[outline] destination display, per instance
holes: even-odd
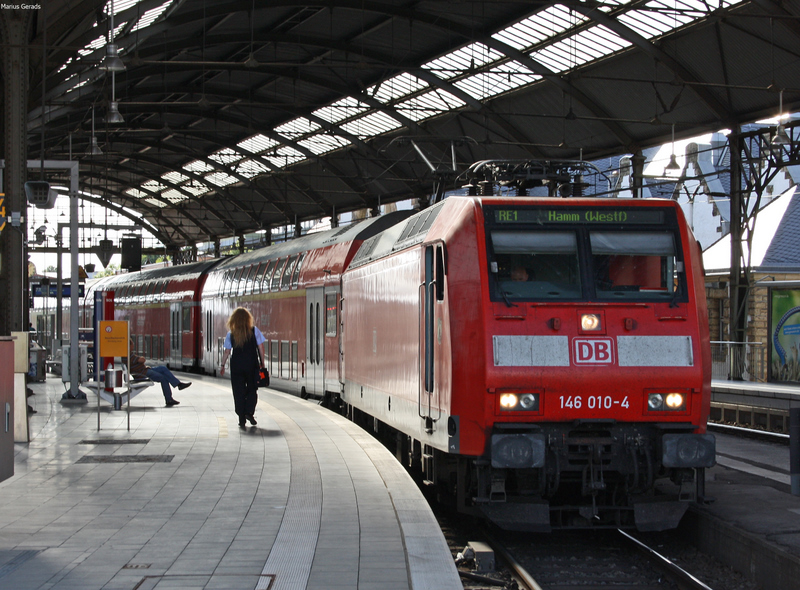
[[[632,224],[636,225],[653,224],[662,224],[664,220],[664,212],[656,209],[639,209],[633,210],[602,208],[571,208],[567,209],[545,208],[540,209],[524,208],[507,208],[494,210],[494,220],[498,223],[530,223],[543,224],[576,223],[611,224]]]

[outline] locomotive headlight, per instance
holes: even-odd
[[[507,392],[500,395],[499,400],[501,410],[506,411],[520,411],[535,412],[539,411],[539,393],[511,393]]]
[[[581,325],[581,329],[585,331],[596,331],[601,329],[601,323],[599,315],[595,314],[582,314],[580,320]]]
[[[656,393],[651,393],[648,397],[648,409],[651,411],[659,411],[663,409],[663,395]]]
[[[684,405],[684,398],[682,394],[678,393],[668,393],[665,399],[666,406],[668,409],[675,410],[682,409]]]
[[[674,392],[668,393],[649,393],[647,403],[649,411],[681,411],[686,409],[686,398],[684,393]]]
[[[521,409],[528,411],[533,411],[538,410],[538,396],[530,393],[526,393],[521,396],[519,402]]]
[[[518,399],[516,395],[511,393],[505,393],[500,396],[500,404],[501,408],[506,409],[512,409],[516,407],[518,403]]]

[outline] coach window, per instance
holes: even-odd
[[[582,294],[578,256],[577,235],[572,231],[557,231],[493,230],[490,236],[493,253],[490,269],[493,280],[493,300],[523,299],[528,300],[580,299]]]
[[[337,294],[329,294],[325,296],[326,302],[326,331],[325,336],[332,337],[336,336],[337,330]]]
[[[261,291],[265,293],[270,291],[270,283],[273,271],[275,267],[277,260],[272,260],[268,262],[263,274]]]
[[[274,374],[278,367],[279,359],[279,342],[274,340],[270,342],[271,351],[270,356],[270,373]]]
[[[255,294],[260,292],[261,284],[262,272],[264,268],[264,264],[259,262],[254,268],[254,270],[251,274],[248,283],[248,294]]]
[[[286,266],[283,272],[280,286],[281,290],[285,290],[290,287],[292,274],[296,260],[297,260],[297,255],[290,257]]]
[[[300,253],[297,263],[293,271],[291,281],[291,288],[295,288],[298,286],[300,270],[306,253]]]
[[[445,276],[446,272],[445,267],[445,252],[444,245],[439,245],[436,249],[436,265],[435,280],[436,300],[440,302],[444,300],[444,294]]]
[[[671,300],[675,295],[684,293],[682,265],[678,258],[675,237],[672,232],[654,231],[652,232],[590,232],[593,272],[597,297],[601,299],[624,300],[655,300],[662,299]]]
[[[234,296],[238,294],[238,286],[243,270],[241,267],[232,271],[228,293],[229,296]]]
[[[271,278],[270,290],[274,292],[279,290],[281,280],[282,272],[285,266],[286,261],[277,260],[276,267],[272,279]]]
[[[252,293],[252,287],[254,280],[254,276],[257,269],[256,265],[251,265],[245,269],[241,283],[239,291],[241,295],[248,295]]]

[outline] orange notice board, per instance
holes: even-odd
[[[128,321],[99,321],[98,341],[99,345],[99,357],[128,357],[129,335],[129,325]]]

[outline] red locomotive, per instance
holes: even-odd
[[[710,352],[700,249],[675,202],[662,200],[475,196],[449,198],[414,215],[397,213],[268,247],[217,263],[170,268],[157,276],[122,276],[109,281],[101,288],[117,290],[117,318],[131,318],[133,331],[154,349],[169,326],[170,364],[217,372],[226,318],[236,305],[249,307],[266,338],[272,387],[297,394],[319,396],[391,443],[400,459],[421,470],[425,481],[456,501],[460,510],[484,515],[504,528],[545,531],[553,528],[607,526],[657,530],[676,527],[689,501],[702,494],[704,470],[715,462],[714,437],[705,432],[710,400]],[[194,341],[177,355],[171,343],[181,335]]]

